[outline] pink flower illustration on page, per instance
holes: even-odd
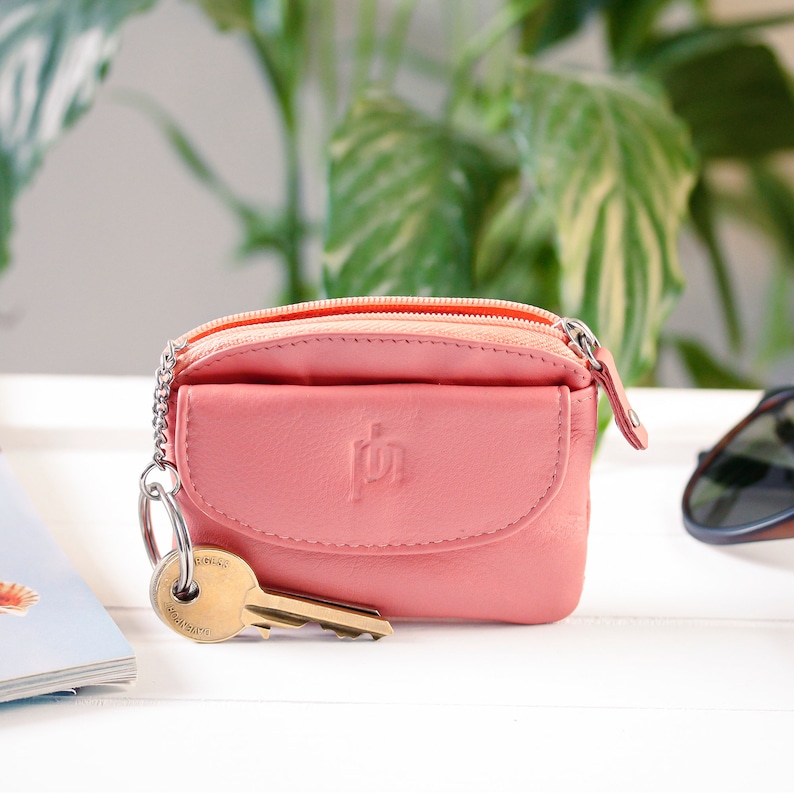
[[[39,594],[30,588],[17,583],[0,581],[0,614],[11,614],[19,616],[24,616],[27,612],[28,608],[39,601]]]

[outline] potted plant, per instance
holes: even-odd
[[[751,379],[717,360],[698,340],[664,337],[664,322],[684,286],[677,248],[680,231],[686,223],[707,251],[732,352],[746,346],[717,220],[726,212],[742,217],[775,242],[780,253],[772,321],[786,315],[792,272],[782,263],[794,248],[794,197],[774,156],[794,147],[794,102],[788,76],[770,46],[757,38],[764,28],[793,21],[794,14],[729,23],[717,21],[704,0],[674,3],[670,0],[505,0],[488,4],[488,17],[479,21],[480,4],[439,3],[454,42],[441,53],[423,54],[412,45],[411,26],[420,4],[415,0],[192,0],[221,32],[239,37],[270,87],[281,124],[286,173],[281,206],[262,208],[243,201],[210,165],[167,111],[139,97],[133,100],[158,123],[183,161],[240,221],[243,253],[275,251],[287,274],[286,302],[326,295],[393,293],[497,296],[534,303],[587,321],[613,350],[627,382],[652,379],[661,342],[678,352],[699,384],[748,384]],[[156,0],[4,0],[0,42],[0,267],[8,263],[14,199],[29,181],[49,146],[86,110],[106,73],[125,19],[152,8]],[[300,189],[306,158],[308,85],[319,86],[326,124],[311,137],[327,167],[326,217],[309,218]],[[593,23],[602,31],[606,64],[602,70],[577,70],[548,65],[558,47]],[[401,94],[399,77],[408,70],[423,76],[442,98],[435,108],[420,108]],[[307,276],[307,241],[322,227],[324,255],[322,284]],[[353,9],[357,17],[353,42],[340,46],[334,14]],[[726,186],[714,175],[725,160],[741,169],[740,187]],[[789,330],[765,351],[768,361],[792,343]]]

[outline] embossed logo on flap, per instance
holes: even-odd
[[[362,440],[358,440],[353,443],[350,488],[350,501],[359,501],[362,497],[362,489],[368,484],[385,479],[393,483],[401,482],[403,475],[404,449],[399,445],[381,437],[381,427],[379,423],[372,423],[369,429],[369,438]]]
[[[572,433],[570,392],[564,387],[480,387],[401,383],[319,386],[284,384],[201,384],[179,389],[175,450],[182,486],[181,503],[197,528],[218,524],[218,539],[229,529],[252,541],[321,552],[383,555],[420,553],[497,542],[527,528],[555,499],[566,479]],[[573,480],[579,511],[586,509],[588,479]],[[583,408],[595,412],[592,388]],[[553,527],[553,533],[567,533],[564,523]]]

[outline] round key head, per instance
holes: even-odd
[[[197,586],[196,592],[185,598],[178,598],[173,591],[179,575],[179,564],[178,553],[174,551],[164,557],[154,572],[150,588],[150,598],[154,609],[164,622],[178,633],[196,641],[205,643],[220,642],[235,636],[245,627],[242,615],[247,596],[251,589],[258,587],[256,576],[246,562],[236,555],[220,549],[206,547],[193,549],[195,565],[194,580]]]

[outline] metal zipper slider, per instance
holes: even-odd
[[[586,324],[576,319],[562,318],[554,325],[559,325],[569,339],[568,346],[589,363],[594,378],[603,389],[609,402],[617,425],[626,440],[636,449],[648,449],[648,434],[635,410],[631,407],[612,355],[608,349],[602,347],[596,336]]]

